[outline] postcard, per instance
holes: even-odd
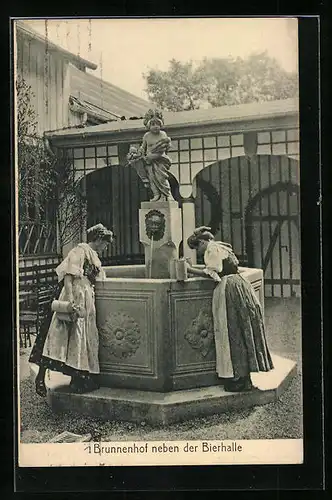
[[[14,19],[14,34],[17,310],[17,330],[19,467],[89,466],[303,464],[303,429],[301,319],[300,162],[298,48],[298,20],[294,18],[77,18]]]

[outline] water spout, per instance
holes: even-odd
[[[153,238],[153,233],[151,236],[150,257],[149,268],[148,277],[150,280],[152,277],[152,270],[153,252],[153,243],[154,239]]]

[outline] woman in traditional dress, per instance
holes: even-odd
[[[252,389],[250,373],[262,371],[266,372],[273,369],[273,364],[266,340],[263,316],[261,306],[252,286],[238,271],[238,261],[230,245],[216,240],[208,227],[197,228],[187,241],[188,245],[191,249],[196,249],[199,255],[204,255],[205,269],[194,268],[187,263],[187,272],[197,276],[207,277],[214,280],[216,284],[213,294],[212,308],[216,351],[216,370],[218,375],[223,381],[225,390],[229,392],[247,391]]]
[[[35,381],[36,391],[40,396],[46,396],[45,375],[47,369],[60,372],[71,377],[70,387],[74,392],[81,393],[91,391],[99,387],[97,377],[99,373],[99,363],[98,356],[99,340],[97,327],[94,294],[94,285],[96,280],[104,279],[105,275],[98,256],[113,239],[113,233],[100,223],[87,230],[88,243],[80,243],[69,252],[67,256],[57,268],[58,284],[53,299],[70,302],[77,313],[74,322],[69,322],[59,319],[57,312],[52,313],[50,308],[40,329],[30,355],[29,362],[39,365],[39,370]]]

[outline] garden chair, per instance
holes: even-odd
[[[20,347],[26,348],[31,346],[31,335],[37,335],[41,324],[45,316],[49,312],[48,308],[50,307],[52,298],[53,297],[54,287],[52,284],[38,284],[35,299],[35,307],[20,310],[19,318],[20,324]]]

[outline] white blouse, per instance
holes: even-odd
[[[67,257],[64,259],[56,269],[59,283],[64,279],[65,275],[69,274],[75,277],[83,277],[83,268],[85,259],[95,266],[101,270],[97,279],[103,279],[104,272],[101,268],[101,262],[96,251],[95,251],[86,243],[80,243],[68,253]]]
[[[216,281],[220,283],[221,279],[218,273],[221,273],[223,269],[223,260],[228,257],[232,250],[232,249],[224,245],[220,242],[213,240],[209,242],[204,255],[204,262],[206,267],[203,269],[204,273],[208,275]]]

